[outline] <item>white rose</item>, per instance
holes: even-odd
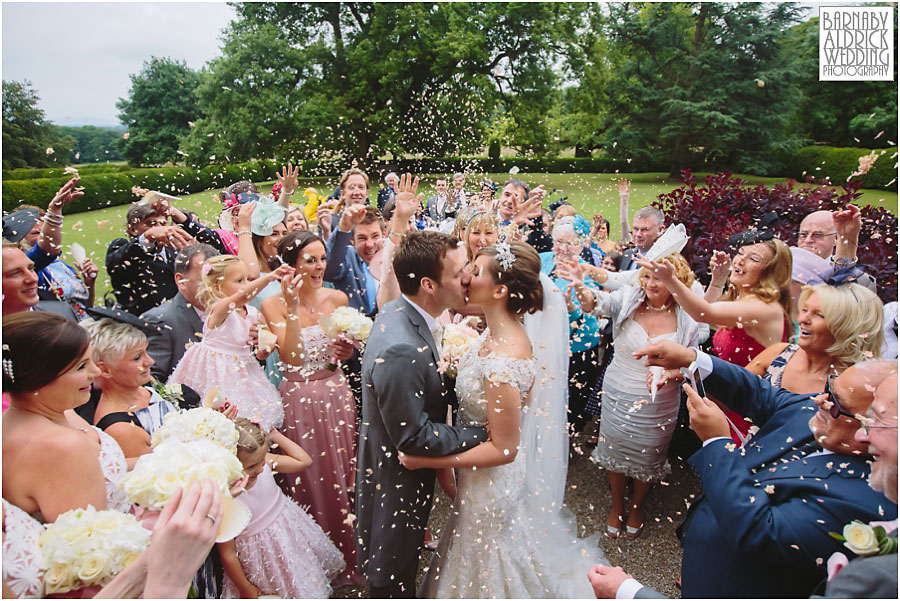
[[[171,472],[167,472],[159,475],[156,479],[154,486],[154,492],[162,499],[168,499],[181,487],[182,483],[177,474]]]
[[[78,579],[88,586],[99,584],[104,584],[106,579],[109,574],[109,570],[111,563],[108,556],[103,553],[92,553],[83,559],[77,574]]]
[[[70,590],[73,578],[67,565],[59,563],[53,565],[44,572],[45,593],[50,594],[66,592]]]
[[[867,556],[876,554],[879,550],[877,538],[873,529],[868,525],[855,521],[844,526],[842,535],[845,539],[844,546],[860,556]]]

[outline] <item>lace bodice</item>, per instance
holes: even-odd
[[[472,345],[459,361],[456,389],[459,400],[459,421],[460,425],[487,424],[487,407],[484,388],[484,380],[497,384],[507,384],[519,390],[522,396],[524,407],[535,377],[534,359],[517,359],[494,352],[481,356],[481,348],[489,332],[485,331]]]
[[[318,324],[302,328],[300,332],[305,351],[306,359],[302,369],[303,373],[310,373],[322,370],[331,362],[332,354],[328,347],[332,340],[325,333]]]
[[[100,450],[98,458],[105,482],[106,490],[107,509],[128,512],[131,504],[126,500],[126,495],[117,485],[121,477],[125,475],[128,470],[124,454],[117,442],[110,436],[98,428],[94,428],[100,439]]]
[[[44,597],[41,566],[41,553],[37,543],[38,538],[44,529],[43,525],[20,508],[3,499],[3,524],[4,534],[2,548],[2,574],[4,580],[18,598],[40,598]]]

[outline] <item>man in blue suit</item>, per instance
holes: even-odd
[[[649,364],[672,368],[687,367],[698,370],[708,395],[754,421],[761,428],[742,449],[731,442],[726,417],[714,402],[700,397],[686,385],[692,427],[704,444],[689,460],[703,485],[703,495],[694,502],[678,530],[684,550],[682,564],[682,597],[808,597],[825,575],[825,559],[843,547],[827,533],[838,532],[851,520],[871,521],[896,518],[897,507],[867,486],[867,446],[853,438],[860,425],[855,416],[864,414],[872,402],[874,389],[898,368],[895,361],[873,361],[857,364],[829,382],[830,393],[818,395],[794,394],[771,385],[740,367],[671,342],[659,342],[637,351],[635,357],[647,357]],[[617,580],[616,596],[651,597],[650,592],[622,573],[607,569],[592,573],[592,583],[603,584],[602,571]]]
[[[369,270],[369,264],[382,247],[385,226],[378,209],[365,205],[354,205],[345,209],[338,223],[338,227],[332,232],[327,244],[328,257],[324,275],[325,281],[329,282],[348,296],[348,305],[372,316],[376,309],[377,282]]]

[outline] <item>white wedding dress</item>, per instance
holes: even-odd
[[[458,470],[458,489],[453,512],[425,578],[420,596],[424,598],[593,598],[593,593],[586,575],[591,566],[606,561],[597,545],[597,537],[577,540],[574,516],[568,519],[563,511],[543,511],[533,503],[527,502],[526,462],[518,455],[513,463],[487,468]],[[483,381],[512,386],[522,391],[523,413],[527,412],[536,369],[534,359],[521,360],[495,353],[483,357],[479,354],[488,332],[484,332],[460,360],[456,388],[459,399],[458,425],[487,424],[487,408]]]

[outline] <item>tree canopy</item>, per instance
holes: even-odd
[[[38,107],[39,97],[29,81],[18,82],[2,80],[2,115],[3,169],[26,167],[51,167],[67,159],[73,140],[59,136],[54,130],[52,124],[46,120],[44,111]]]
[[[202,75],[198,94],[207,116],[199,122],[182,148],[190,157],[236,160],[275,154],[295,158],[333,155],[363,159],[387,153],[460,154],[480,147],[489,116],[500,103],[521,127],[540,131],[556,79],[552,62],[563,54],[585,7],[562,3],[264,3],[234,3],[238,17],[227,30],[222,56],[212,61]]]
[[[131,87],[127,98],[119,100],[116,105],[120,111],[119,119],[128,128],[127,137],[120,140],[119,147],[126,159],[133,164],[158,164],[177,160],[180,138],[187,134],[190,127],[188,123],[200,117],[200,110],[194,93],[198,80],[196,72],[188,68],[183,61],[155,57],[149,61],[144,62],[141,72],[131,76]]]

